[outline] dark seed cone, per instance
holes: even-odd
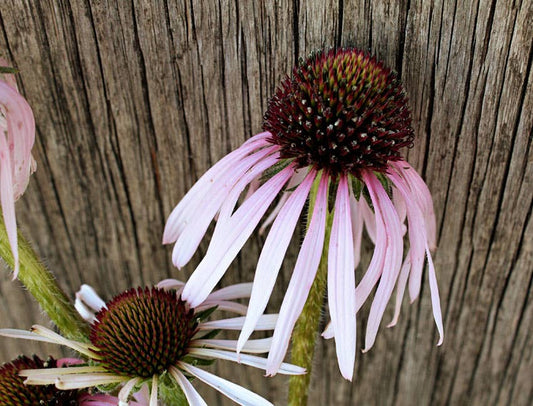
[[[410,147],[414,138],[406,95],[395,73],[374,58],[360,50],[352,49],[331,50],[315,53],[293,69],[292,76],[285,79],[269,102],[264,118],[263,129],[272,133],[271,142],[281,146],[281,157],[295,160],[300,167],[312,166],[318,169],[326,169],[332,174],[349,173],[361,178],[361,171],[365,169],[381,172],[387,171],[388,162],[402,159],[399,150],[403,147]]]
[[[99,362],[109,371],[123,376],[148,378],[156,374],[160,374],[176,363],[185,355],[190,341],[197,330],[197,324],[193,310],[189,310],[185,302],[178,298],[175,291],[167,291],[155,288],[139,288],[126,291],[113,299],[96,316],[97,320],[92,327],[90,337],[91,342],[97,349],[102,358]]]
[[[78,403],[79,391],[75,390],[63,391],[59,390],[53,385],[24,385],[25,378],[19,376],[18,371],[26,369],[54,368],[58,366],[56,360],[50,358],[45,361],[34,355],[32,359],[23,355],[8,363],[3,364],[0,368],[0,405],[5,406],[34,406],[38,405],[49,406],[76,406]]]

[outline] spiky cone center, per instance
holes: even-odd
[[[32,358],[25,356],[20,356],[16,359],[10,362],[3,364],[0,368],[0,404],[4,406],[33,406],[37,405],[54,406],[75,406],[78,404],[79,392],[76,390],[71,390],[63,391],[58,389],[53,385],[24,385],[25,378],[18,375],[19,371],[27,369],[32,369],[53,368],[57,367],[57,361],[51,358],[45,361],[34,355]]]
[[[300,167],[312,166],[318,169],[327,169],[330,174],[350,173],[361,179],[361,170],[369,169],[377,172],[386,172],[389,161],[401,159],[400,148],[412,146],[413,132],[407,98],[402,86],[394,73],[375,58],[357,49],[333,49],[319,52],[302,61],[293,69],[292,76],[285,79],[269,102],[264,118],[263,128],[272,134],[271,142],[280,146],[282,158],[294,159]]]
[[[175,291],[167,291],[153,287],[128,290],[106,303],[106,307],[96,314],[96,320],[91,329],[90,338],[91,342],[97,349],[101,365],[107,370],[122,376],[147,378],[161,374],[186,355],[189,344],[197,329],[198,324],[193,312],[184,301],[178,298]]]

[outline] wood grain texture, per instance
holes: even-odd
[[[4,0],[0,6],[0,54],[19,68],[18,84],[34,110],[38,133],[34,154],[39,166],[24,197],[16,204],[19,224],[70,295],[83,283],[94,284],[106,299],[130,286],[152,283],[166,277],[187,278],[205,249],[205,244],[185,271],[174,270],[170,260],[171,248],[160,245],[165,218],[184,193],[208,167],[260,129],[267,100],[294,62],[319,47],[354,46],[371,51],[399,72],[409,95],[417,138],[407,157],[421,172],[433,193],[438,221],[439,248],[435,257],[447,335],[443,346],[437,349],[427,280],[418,301],[404,305],[397,328],[382,328],[372,352],[357,355],[355,383],[340,380],[332,341],[319,341],[310,405],[529,405],[533,403],[533,217],[533,69],[533,2],[505,0],[481,1],[368,0],[284,1],[84,0]],[[25,328],[45,320],[29,296],[4,272],[0,285],[0,326]],[[224,376],[239,382],[284,405],[285,378],[264,379],[258,371],[220,363],[216,369]],[[222,282],[251,280],[263,238],[255,235]],[[38,347],[5,339],[0,342],[3,361],[23,352],[58,352],[54,347]],[[277,310],[300,243],[295,237],[270,306]],[[358,343],[362,343],[368,307],[364,307],[358,323]],[[209,405],[229,404],[211,391],[206,391]]]

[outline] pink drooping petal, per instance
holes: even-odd
[[[224,379],[198,368],[180,361],[178,363],[178,367],[188,373],[194,376],[200,380],[223,394],[227,397],[240,405],[251,406],[273,406],[272,404],[258,395],[242,387]]]
[[[430,250],[434,250],[436,247],[436,222],[432,197],[427,185],[414,168],[412,168],[406,161],[399,161],[392,163],[402,177],[404,178],[412,192],[412,196],[417,200],[423,212],[428,242]]]
[[[235,171],[241,161],[255,150],[265,147],[268,143],[261,137],[256,139],[252,139],[237,149],[225,156],[206,172],[193,186],[181,200],[168,217],[163,234],[163,243],[167,244],[175,242],[187,224],[188,219],[194,215],[198,202],[213,194],[212,190],[216,188],[221,188],[220,183],[225,179],[229,178]]]
[[[372,258],[367,270],[356,287],[355,296],[356,294],[356,301],[355,312],[357,312],[365,302],[377,283],[383,271],[387,246],[387,242],[385,226],[382,212],[377,210],[374,217],[375,231],[375,247]],[[363,216],[368,218],[370,214],[366,213],[366,209],[371,213],[370,209],[364,198],[361,198],[360,203],[360,207],[363,211]],[[368,225],[367,218],[364,222]]]
[[[425,257],[425,249],[427,242],[425,223],[423,214],[416,198],[412,195],[411,191],[400,176],[396,173],[392,173],[388,176],[393,182],[396,189],[399,192],[406,203],[406,208],[409,225],[410,257],[411,267],[409,283],[409,293],[412,302],[418,297],[420,291]]]
[[[380,212],[383,219],[384,227],[386,233],[385,237],[386,251],[383,269],[378,287],[370,310],[365,339],[365,353],[373,346],[378,329],[387,304],[392,294],[401,267],[403,250],[403,239],[400,222],[396,211],[393,204],[380,182],[372,172],[364,172],[363,178],[367,187],[376,213]],[[377,245],[383,244],[379,240],[379,235]]]
[[[280,211],[269,233],[262,250],[259,258],[255,274],[251,297],[249,302],[246,320],[239,338],[239,343],[237,351],[239,352],[252,333],[258,319],[265,310],[290,241],[313,182],[316,176],[316,171],[311,170],[305,179],[290,196],[285,204]]]
[[[328,275],[327,279],[328,289],[328,301],[331,319],[335,335],[336,352],[339,366],[341,373],[345,379],[352,380],[355,360],[356,346],[356,314],[354,310],[355,306],[355,276],[353,246],[353,238],[350,215],[350,203],[349,190],[346,176],[342,175],[340,179],[337,191],[334,216],[329,244],[328,261]]]
[[[11,248],[14,261],[14,271],[13,280],[17,277],[19,270],[19,260],[17,234],[15,207],[12,172],[12,165],[10,153],[6,138],[0,133],[0,199],[6,231]]]
[[[245,173],[233,187],[221,207],[220,210],[215,229],[212,236],[212,242],[215,246],[217,239],[226,239],[226,227],[232,227],[232,220],[230,220],[235,210],[238,200],[246,186],[251,180],[269,168],[276,164],[279,160],[279,153],[273,153],[273,154],[263,159],[255,165],[246,173]],[[252,194],[247,200],[253,198]]]
[[[175,367],[171,366],[169,369],[169,372],[173,378],[174,378],[185,395],[187,401],[190,406],[207,406],[207,404],[202,398],[187,378]]]
[[[362,240],[362,235],[364,223],[362,213],[359,202],[355,198],[352,192],[350,190],[350,216],[352,227],[353,240],[354,262],[354,270],[359,265],[360,259],[361,248]]]
[[[34,144],[35,136],[35,123],[33,114],[31,108],[25,99],[20,95],[16,89],[5,82],[0,81],[0,112],[5,118],[5,123],[7,126],[7,136],[6,140],[9,147],[12,166],[11,168],[14,196],[15,201],[25,192],[31,174],[35,169],[35,162],[31,155],[31,151]],[[6,129],[3,124],[1,127],[5,134]]]
[[[209,295],[207,299],[208,301],[223,300],[232,300],[246,298],[250,297],[252,289],[252,283],[240,283],[238,284],[234,284],[223,288],[213,292]]]
[[[377,228],[375,215],[370,207],[366,201],[365,197],[362,194],[359,201],[359,208],[361,211],[365,225],[366,230],[369,237],[374,244],[376,243],[376,235],[377,233],[376,228]]]
[[[239,208],[228,220],[224,226],[225,231],[225,239],[212,239],[206,255],[188,281],[182,293],[182,298],[194,307],[202,303],[216,285],[253,231],[275,197],[291,176],[293,171],[291,165],[274,176],[258,189],[255,194],[243,203]]]
[[[181,288],[185,285],[185,283],[175,279],[170,278],[162,280],[156,284],[157,288],[161,289],[165,289],[168,290],[173,289],[177,290]]]
[[[264,163],[275,162],[275,158],[270,159],[265,157],[271,153],[274,152],[275,148],[266,148],[241,160],[235,167],[235,171],[230,171],[227,177],[220,180],[220,186],[213,188],[213,193],[206,196],[200,201],[196,201],[197,206],[194,212],[191,212],[191,217],[185,220],[187,222],[177,240],[173,250],[172,259],[175,266],[179,268],[185,265],[191,258],[198,247],[208,227],[215,215],[223,205],[227,205],[229,200],[228,197],[235,185],[240,183],[240,179],[247,176],[247,172],[256,164],[262,167],[269,167]]]
[[[411,261],[409,252],[408,252],[401,269],[398,281],[396,294],[395,309],[393,317],[391,322],[386,327],[392,327],[396,325],[399,317],[402,302],[405,291],[405,289],[411,268]]]
[[[442,343],[444,338],[444,331],[442,319],[442,315],[437,281],[433,262],[430,251],[429,246],[426,246],[427,257],[428,261],[429,275],[429,281],[431,297],[434,318],[437,328],[439,332],[439,340],[437,344],[439,347]]]
[[[56,364],[58,368],[61,368],[65,366],[76,365],[82,364],[86,362],[77,358],[60,358],[62,359],[58,359]]]
[[[279,317],[273,336],[273,344],[268,358],[267,369],[267,375],[275,375],[280,366],[287,351],[290,337],[295,323],[303,308],[314,280],[321,256],[324,244],[327,209],[328,176],[324,173],[321,178],[310,224],[299,253],[293,273],[280,310]]]
[[[307,170],[301,169],[296,169],[294,174],[289,181],[287,185],[287,191],[283,193],[281,197],[273,210],[263,222],[259,230],[259,235],[262,235],[266,229],[274,220],[292,192],[292,189],[299,185],[303,181],[307,174]]]

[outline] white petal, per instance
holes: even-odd
[[[210,321],[199,324],[198,328],[201,330],[212,330],[216,329],[235,330],[241,330],[245,320],[245,317],[239,317],[233,318],[220,320]],[[261,316],[255,328],[255,331],[273,330],[276,325],[278,318],[278,314],[267,314]]]
[[[228,301],[208,301],[210,300],[204,302],[199,306],[195,308],[196,312],[209,309],[216,306],[218,310],[221,310],[236,313],[240,315],[245,315],[247,311],[247,306],[239,303]]]
[[[58,389],[65,390],[78,389],[96,386],[123,382],[129,379],[127,377],[106,373],[99,374],[71,375],[66,375],[59,378],[55,381],[55,385]],[[28,380],[27,383],[31,383]]]
[[[152,380],[151,393],[150,399],[149,406],[157,406],[158,392],[158,375],[154,375]]]
[[[119,401],[128,403],[127,402],[131,392],[136,384],[140,381],[140,378],[136,377],[136,378],[131,379],[123,386],[118,395],[118,397]]]
[[[76,298],[80,299],[84,303],[95,313],[106,307],[105,305],[105,301],[100,298],[100,297],[92,287],[84,283],[80,288],[80,289],[76,294]]]
[[[198,340],[194,340],[191,344],[197,347],[207,347],[223,349],[236,351],[238,340],[208,339],[200,339]],[[272,341],[271,337],[260,339],[248,340],[244,346],[242,347],[241,351],[251,353],[267,353],[270,349]]]
[[[160,289],[164,289],[168,290],[172,289],[176,290],[184,286],[185,284],[184,282],[174,279],[168,278],[170,279],[165,279],[160,281],[156,286]]]
[[[194,376],[223,394],[240,405],[247,406],[273,406],[272,404],[258,395],[242,387],[217,376],[202,370],[194,366],[179,362],[178,367]]]
[[[169,369],[170,374],[172,375],[182,390],[185,395],[188,402],[190,406],[207,406],[207,404],[202,398],[187,378],[175,367],[171,366]]]
[[[324,244],[327,207],[327,199],[328,179],[327,175],[323,173],[319,186],[316,200],[310,224],[298,256],[293,274],[289,283],[280,311],[279,319],[274,332],[272,348],[269,354],[267,368],[267,375],[275,375],[287,351],[290,337],[295,323],[303,308],[314,280],[321,256]]]
[[[266,369],[266,358],[245,354],[238,354],[234,352],[213,349],[201,348],[195,348],[190,350],[188,354],[214,359],[221,359],[239,363],[261,369]],[[289,375],[300,375],[306,373],[306,369],[290,364],[282,363],[278,373]]]

